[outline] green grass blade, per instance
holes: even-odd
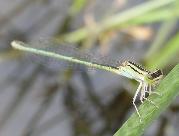
[[[139,107],[139,111],[143,119],[143,122],[141,123],[140,124],[139,119],[136,113],[133,114],[126,122],[114,135],[115,136],[141,136],[149,125],[161,114],[176,97],[178,94],[179,96],[179,64],[173,68],[173,69],[161,82],[156,91],[157,92],[161,94],[162,96],[151,95],[149,98],[151,100],[156,103],[159,108],[157,108],[148,102],[146,101]]]
[[[107,19],[102,22],[101,21],[100,28],[100,29],[104,30],[108,30],[108,29],[117,27],[118,25],[123,24],[128,21],[137,17],[145,14],[151,11],[164,6],[172,3],[176,1],[174,0],[162,0],[162,3],[161,1],[153,0],[148,2],[147,2],[134,7],[135,8],[131,8],[126,11],[119,14],[113,16]]]
[[[179,10],[177,9],[178,10],[177,13],[175,9],[170,7],[171,8],[166,7],[164,8],[155,10],[135,18],[131,20],[130,21],[129,23],[128,21],[126,26],[133,25],[149,24],[159,22],[171,20],[176,19],[179,17]]]

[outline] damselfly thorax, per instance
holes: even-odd
[[[143,104],[143,100],[146,100],[153,104],[153,105],[157,107],[154,102],[150,100],[146,97],[146,93],[150,94],[154,93],[158,95],[160,95],[160,94],[156,92],[152,92],[152,89],[156,87],[159,83],[163,76],[163,75],[162,71],[158,69],[152,72],[147,70],[143,68],[139,65],[133,62],[129,61],[125,61],[118,67],[119,69],[118,74],[122,75],[131,79],[134,79],[139,82],[139,85],[135,94],[133,98],[133,103],[141,122],[141,116],[139,112],[135,103],[137,97],[139,93],[141,93],[140,98],[140,100]]]

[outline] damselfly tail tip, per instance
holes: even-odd
[[[16,40],[14,40],[11,42],[11,46],[14,48],[16,48],[16,42],[17,44]]]
[[[20,43],[22,42],[20,41],[14,40],[11,42],[11,46],[15,49],[18,49],[22,47]]]

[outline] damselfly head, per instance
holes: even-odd
[[[151,76],[155,78],[161,76],[163,76],[163,74],[162,70],[158,69],[152,73]]]
[[[155,71],[149,74],[150,78],[151,79],[157,81],[159,81],[161,78],[162,80],[163,74],[162,70],[158,69],[155,70]]]

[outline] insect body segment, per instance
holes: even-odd
[[[138,81],[138,82],[142,80],[144,80],[145,75],[149,74],[149,72],[145,70],[140,66],[130,61],[125,61],[121,64],[122,65],[117,68],[119,68],[119,72],[118,74],[122,75],[131,79],[134,79]]]

